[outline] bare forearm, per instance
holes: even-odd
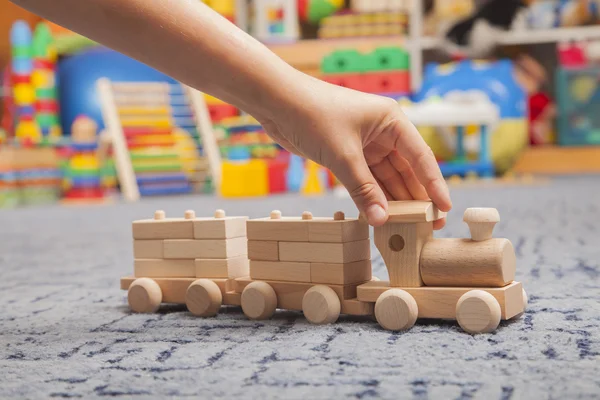
[[[46,18],[158,69],[188,85],[216,96],[262,118],[270,118],[269,112],[276,112],[278,105],[284,103],[286,86],[295,85],[298,73],[258,42],[234,26],[197,0],[11,0],[16,4]]]

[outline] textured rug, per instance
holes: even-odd
[[[278,312],[271,321],[249,322],[237,307],[226,308],[214,319],[194,319],[183,307],[170,306],[151,316],[129,313],[125,292],[119,291],[119,277],[132,273],[131,220],[150,217],[156,208],[165,209],[170,216],[182,215],[185,209],[195,209],[198,215],[209,215],[217,208],[225,208],[230,215],[266,216],[274,208],[292,216],[309,209],[316,215],[330,215],[337,209],[356,215],[350,200],[331,196],[313,199],[291,196],[249,201],[224,201],[209,197],[187,197],[147,200],[135,205],[122,204],[85,208],[31,208],[0,212],[0,397],[25,398],[119,396],[127,398],[198,396],[208,398],[328,398],[564,399],[600,398],[600,178],[573,178],[554,181],[547,186],[479,189],[475,187],[453,189],[454,211],[440,236],[465,237],[469,233],[461,218],[465,207],[488,206],[499,208],[502,220],[494,236],[511,238],[518,254],[517,276],[530,295],[530,308],[521,320],[503,323],[495,333],[474,336],[463,333],[454,321],[420,321],[408,332],[392,333],[381,330],[373,320],[343,317],[336,325],[311,327],[298,312]],[[384,279],[388,275],[374,248],[374,274]]]

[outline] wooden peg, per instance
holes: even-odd
[[[166,214],[165,211],[161,210],[157,210],[156,212],[155,210],[154,219],[157,220],[164,220],[166,218]]]
[[[345,220],[345,215],[342,211],[338,211],[334,213],[334,217],[333,217],[335,221],[340,221]]]
[[[225,211],[221,209],[218,209],[215,211],[214,218],[225,218],[226,216],[226,215]]]
[[[500,217],[496,208],[469,208],[464,212],[463,220],[468,224],[470,231],[472,240],[477,241],[481,241],[491,239],[493,230],[496,223],[500,221]]]
[[[195,211],[191,210],[186,210],[184,214],[184,217],[186,220],[195,219],[196,217]]]
[[[304,211],[302,214],[302,220],[312,220],[313,218],[313,217],[312,213],[308,211]]]
[[[270,219],[281,219],[282,215],[281,211],[277,210],[273,210],[270,214]]]

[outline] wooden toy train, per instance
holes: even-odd
[[[433,238],[433,222],[444,216],[430,201],[396,201],[389,204],[390,217],[386,224],[374,229],[374,239],[389,272],[389,283],[371,277],[369,226],[361,219],[347,219],[342,212],[336,212],[333,218],[315,218],[307,211],[297,218],[282,217],[280,211],[273,211],[269,218],[250,220],[246,217],[228,217],[219,209],[212,218],[196,218],[194,211],[186,211],[184,218],[166,218],[164,211],[156,211],[154,219],[133,221],[134,255],[134,277],[121,278],[121,288],[128,291],[129,307],[136,312],[155,312],[163,302],[185,304],[192,314],[204,317],[215,316],[222,305],[240,305],[248,319],[269,319],[277,309],[300,310],[312,324],[334,323],[341,314],[374,316],[383,328],[395,331],[410,329],[418,318],[456,319],[462,328],[469,333],[491,332],[496,329],[500,321],[518,317],[525,311],[527,297],[521,283],[514,281],[516,258],[511,241],[492,237],[492,231],[500,216],[495,208],[468,208],[463,216],[471,231],[471,239],[449,239]]]

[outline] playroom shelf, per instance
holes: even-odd
[[[532,44],[555,43],[566,41],[575,40],[600,39],[600,25],[598,26],[575,27],[569,28],[539,29],[534,29],[510,32],[500,35],[499,39],[499,43],[503,45],[521,45]],[[436,48],[439,42],[435,37],[426,37],[420,40],[422,49],[432,49]]]

